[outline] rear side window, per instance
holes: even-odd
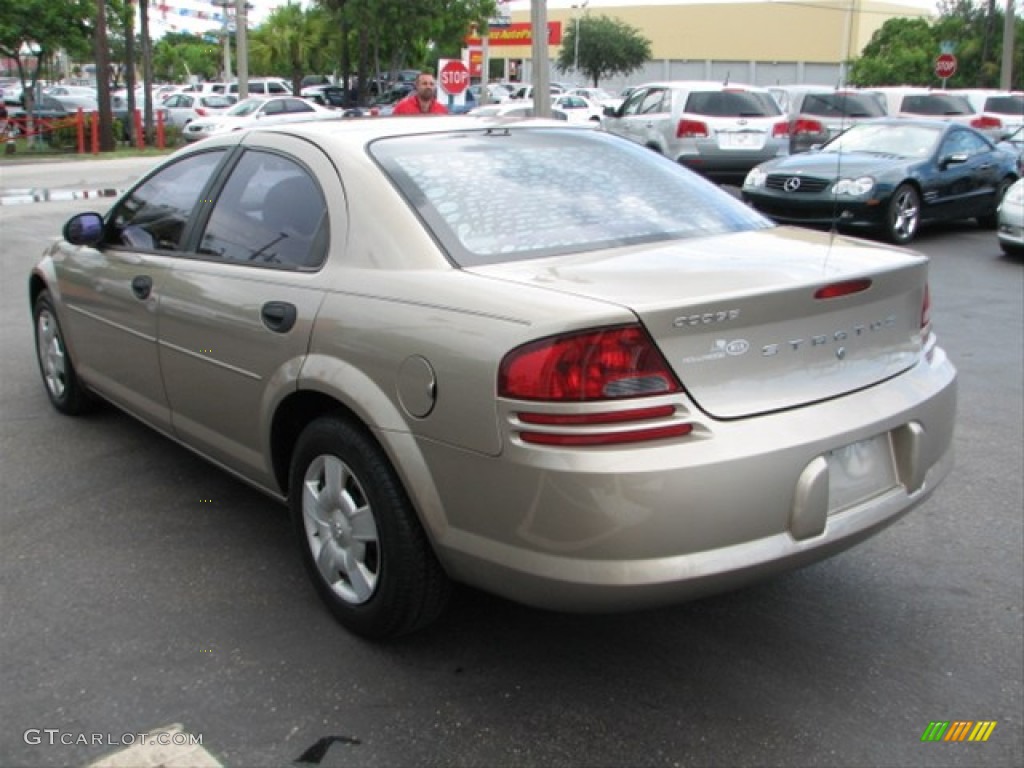
[[[780,115],[781,111],[773,98],[767,93],[736,90],[724,90],[720,91],[704,91],[690,93],[684,112],[713,117],[763,117]]]
[[[251,265],[291,268],[316,268],[322,263],[326,255],[327,233],[327,206],[319,186],[305,168],[282,156],[262,151],[248,151],[238,163],[216,201],[199,245],[200,256]]]
[[[844,92],[825,92],[806,95],[801,109],[802,113],[826,117],[880,117],[885,115],[885,111],[877,98],[868,94]]]

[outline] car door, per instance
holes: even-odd
[[[931,200],[934,214],[941,217],[958,218],[968,218],[990,212],[992,195],[999,182],[999,164],[993,155],[994,149],[985,139],[969,130],[957,128],[952,128],[940,144],[937,156],[937,169],[934,195],[925,194],[925,201]]]
[[[293,391],[307,350],[312,325],[324,292],[319,271],[326,257],[329,228],[338,222],[345,203],[333,206],[329,222],[327,196],[314,168],[333,168],[320,151],[293,137],[266,134],[250,136],[226,179],[213,196],[208,215],[197,225],[190,258],[178,260],[169,278],[160,312],[159,356],[175,431],[180,439],[229,468],[268,487],[274,487],[273,472],[266,459],[270,430],[268,420],[272,406]],[[334,174],[332,197],[341,196],[340,183]]]
[[[164,285],[184,241],[195,209],[226,152],[222,150],[197,153],[162,168],[125,195],[107,216],[103,243],[96,247],[69,247],[56,264],[58,287],[72,317],[66,330],[81,376],[102,395],[156,427],[165,430],[171,425],[168,404],[160,373],[157,345],[158,314]]]
[[[602,124],[606,130],[628,139],[637,143],[644,143],[645,136],[643,131],[640,131],[640,111],[648,92],[648,88],[638,88],[631,93],[614,116],[606,116]]]

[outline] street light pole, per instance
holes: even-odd
[[[574,72],[574,76],[578,77],[579,65],[579,50],[580,28],[580,14],[576,13],[574,19],[574,63],[573,68]],[[584,11],[589,3],[589,0],[585,0],[582,4],[574,4],[570,7],[577,11]]]

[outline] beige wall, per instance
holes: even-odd
[[[895,16],[926,15],[917,7],[867,0],[813,0],[813,3],[785,3],[763,2],[605,7],[590,9],[586,13],[615,17],[636,28],[650,40],[653,60],[720,60],[782,62],[838,63],[848,55],[855,57],[870,40],[874,32],[887,20]],[[492,48],[492,56],[529,59],[532,53],[529,46]],[[564,32],[573,24],[574,10],[553,8],[548,10],[548,21],[562,21]],[[530,22],[529,12],[515,12],[513,22]],[[549,54],[552,59],[558,55],[558,46],[551,46]]]

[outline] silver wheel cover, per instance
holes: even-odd
[[[67,374],[66,359],[56,320],[50,311],[44,309],[39,314],[37,320],[37,348],[45,382],[52,396],[58,400],[63,397],[67,386]]]
[[[892,231],[903,239],[912,238],[918,228],[919,210],[915,200],[916,196],[911,190],[904,190],[895,201],[892,224]]]
[[[320,575],[339,598],[350,604],[363,604],[373,596],[380,576],[381,561],[377,529],[372,509],[357,477],[345,463],[334,455],[322,455],[315,458],[307,468],[303,482],[302,511],[307,543]]]

